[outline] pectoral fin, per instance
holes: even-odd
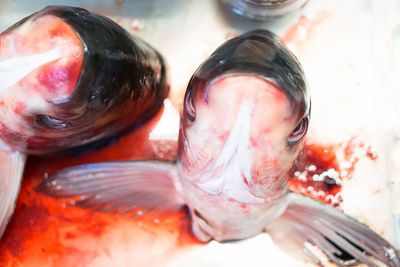
[[[66,168],[52,174],[37,187],[36,190],[56,198],[67,198],[80,196],[71,204],[85,208],[90,208],[95,210],[109,212],[126,213],[138,209],[145,211],[156,209],[162,211],[169,211],[181,209],[183,201],[176,187],[176,183],[177,175],[174,163],[155,161],[117,161],[89,164]]]
[[[0,239],[2,235],[13,212],[20,188],[21,183],[26,159],[26,157],[24,154],[12,150],[7,147],[1,142],[0,145]]]
[[[357,260],[370,266],[377,266],[376,259],[390,267],[400,266],[400,259],[398,251],[389,243],[365,225],[360,223],[341,212],[330,206],[299,194],[289,193],[287,197],[289,198],[289,204],[287,210],[278,219],[267,226],[266,230],[271,236],[275,243],[283,248],[303,258],[312,259],[315,263],[323,265],[309,247],[316,246],[333,262],[340,266],[344,265],[343,258],[350,256]]]

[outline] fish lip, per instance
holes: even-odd
[[[266,30],[258,29],[246,33],[238,37],[229,40],[216,49],[212,55],[204,62],[200,66],[193,75],[188,85],[188,90],[199,90],[199,87],[203,87],[211,81],[223,75],[236,74],[243,74],[256,75],[270,82],[275,85],[287,94],[293,104],[293,109],[298,111],[300,118],[310,113],[310,96],[307,89],[307,83],[302,66],[296,57],[285,45],[280,42],[278,36]]]
[[[286,97],[289,101],[290,103],[294,103],[297,101],[289,95],[287,91],[279,85],[275,79],[259,73],[247,72],[232,70],[232,71],[224,73],[224,74],[211,78],[210,80],[204,88],[203,99],[204,103],[208,103],[208,93],[209,89],[212,85],[220,80],[231,77],[244,76],[253,76],[265,81],[265,82],[270,83],[273,85],[282,92],[283,92]]]

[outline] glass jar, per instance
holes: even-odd
[[[231,10],[240,15],[243,15],[250,18],[260,20],[267,20],[271,18],[278,17],[299,9],[305,5],[308,0],[222,0],[222,2],[228,6]]]

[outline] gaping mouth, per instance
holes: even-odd
[[[196,184],[200,189],[208,194],[216,195],[220,194],[242,203],[264,203],[274,198],[280,189],[280,183],[281,177],[286,177],[288,167],[297,155],[288,150],[287,138],[297,123],[297,113],[293,111],[292,102],[284,90],[262,77],[249,74],[230,74],[214,80],[199,95],[195,102],[196,118],[188,128],[183,125],[181,131],[181,150],[178,164],[182,177]]]

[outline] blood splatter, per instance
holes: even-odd
[[[320,24],[324,21],[331,15],[327,10],[322,10],[313,16],[301,16],[296,23],[291,26],[281,37],[281,40],[291,51],[296,53],[297,48],[305,44],[312,34],[314,29]]]
[[[160,118],[159,114],[150,121],[138,129],[119,138],[112,145],[78,155],[69,155],[33,156],[28,158],[24,179],[14,215],[0,243],[0,266],[7,266],[24,265],[36,266],[108,266],[116,264],[120,261],[129,266],[160,265],[175,255],[189,248],[200,244],[191,233],[190,226],[190,218],[186,208],[169,214],[154,211],[149,213],[138,212],[122,215],[97,212],[70,206],[68,200],[57,200],[35,192],[34,187],[42,181],[49,173],[68,166],[100,161],[132,159],[149,159],[161,156],[157,146],[165,143],[157,140],[149,140],[148,136]],[[175,156],[177,147],[175,143],[175,146],[163,151],[163,158],[168,159]]]
[[[142,31],[144,28],[144,24],[140,19],[136,18],[135,18],[131,20],[129,25],[130,29],[136,32]]]
[[[340,143],[332,144],[317,144],[308,140],[305,144],[304,150],[297,163],[290,185],[290,189],[296,192],[301,193],[329,204],[333,206],[339,206],[342,201],[340,194],[343,183],[343,180],[352,178],[355,167],[358,161],[363,158],[368,158],[372,160],[377,159],[377,153],[360,138],[354,137]]]

